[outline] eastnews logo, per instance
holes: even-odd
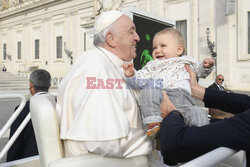
[[[126,86],[127,89],[162,89],[163,87],[163,79],[145,79],[127,78],[125,82],[123,79],[115,79],[111,78],[107,79],[106,80],[94,77],[88,77],[86,78],[87,84],[86,89],[123,89],[124,85],[124,82],[127,83]]]

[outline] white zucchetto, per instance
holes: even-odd
[[[97,19],[94,25],[94,35],[98,34],[99,33],[104,30],[111,25],[119,18],[124,14],[123,12],[116,10],[112,10],[105,12],[100,15]]]

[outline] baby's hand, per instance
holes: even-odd
[[[215,62],[212,58],[205,58],[203,61],[203,67],[206,68],[210,68],[214,66]]]
[[[134,65],[131,61],[131,63],[126,63],[122,65],[123,69],[124,69],[124,73],[126,77],[130,77],[134,76],[135,72]]]

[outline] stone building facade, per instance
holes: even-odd
[[[180,29],[184,34],[186,40],[187,54],[196,58],[200,61],[206,57],[210,57],[211,53],[216,54],[216,64],[215,73],[205,80],[201,80],[202,85],[207,86],[213,82],[216,74],[224,74],[226,87],[233,90],[249,90],[250,84],[250,0],[146,0],[0,0],[0,67],[5,66],[8,71],[22,75],[26,75],[32,70],[38,68],[43,68],[49,70],[53,77],[53,83],[55,86],[71,67],[71,64],[86,50],[92,47],[93,33],[92,35],[93,24],[96,18],[101,12],[113,9],[124,9],[131,6],[158,16],[170,18],[176,21],[176,28]],[[208,46],[208,40],[210,43],[210,50]]]

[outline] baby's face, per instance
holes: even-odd
[[[171,33],[166,33],[162,34],[159,34],[154,37],[153,42],[153,53],[152,53],[154,60],[157,59],[166,59],[176,57],[180,57],[183,52],[183,48],[179,45],[177,41]]]

